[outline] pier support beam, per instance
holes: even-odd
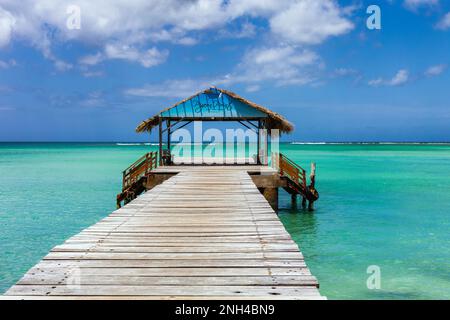
[[[291,203],[292,207],[296,207],[297,205],[297,194],[291,194]]]
[[[269,202],[270,205],[275,212],[278,212],[278,188],[276,187],[273,188],[269,187],[267,188],[260,188],[260,191],[268,202]]]
[[[162,121],[160,117],[159,120],[159,164],[160,166],[163,165],[163,160],[162,156],[163,150],[162,139],[163,141],[163,136],[162,131],[163,133],[162,126]]]
[[[307,201],[306,197],[302,197],[302,208],[305,210],[307,207]]]

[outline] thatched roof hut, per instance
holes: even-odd
[[[233,92],[215,87],[212,87],[199,92],[181,101],[170,107],[163,110],[156,115],[140,123],[136,129],[137,132],[149,132],[155,127],[159,125],[161,121],[167,119],[179,121],[260,121],[261,128],[270,129],[277,129],[284,133],[288,133],[294,130],[293,125],[282,116],[262,106],[248,100],[240,96]]]

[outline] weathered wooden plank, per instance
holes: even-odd
[[[197,301],[202,300],[235,300],[238,298],[234,295],[226,296],[187,296],[183,295],[169,296],[166,295],[162,296],[147,296],[143,295],[139,296],[132,295],[114,296],[109,295],[87,296],[68,295],[64,296],[53,295],[49,296],[42,296],[7,295],[0,297],[0,300],[193,300]],[[256,300],[260,301],[269,300],[326,300],[326,297],[320,296],[278,296],[264,295],[258,296],[240,296],[238,300]]]
[[[159,286],[105,285],[84,285],[78,286],[56,285],[52,286],[42,285],[17,285],[8,290],[8,295],[83,295],[87,296],[104,295],[144,295],[148,296],[157,295],[157,296],[164,295],[172,296],[181,295],[190,295],[194,296],[199,295],[203,296],[206,292],[210,296],[228,296],[235,295],[235,299],[241,296],[267,295],[288,296],[321,296],[315,287],[294,286],[214,286],[210,285],[204,286],[163,286]]]
[[[252,285],[257,286],[308,286],[317,287],[318,283],[315,277],[309,275],[291,276],[248,276],[244,277],[228,276],[167,276],[163,277],[157,276],[114,275],[85,275],[80,272],[80,276],[77,280],[78,285],[127,285],[140,286],[179,285],[206,286],[210,285],[215,286],[248,286]],[[42,274],[36,275],[26,275],[17,283],[20,285],[74,285],[74,280],[73,276],[50,274],[52,275]]]
[[[198,268],[217,267],[221,268],[234,267],[307,267],[304,261],[300,259],[296,260],[274,260],[262,259],[246,260],[242,259],[236,260],[229,259],[231,260],[216,259],[212,260],[208,259],[165,259],[141,260],[131,259],[127,260],[101,259],[81,259],[53,260],[43,259],[39,264],[39,266],[46,266],[66,268],[81,267],[100,267],[109,268],[113,267],[128,268],[160,268],[164,267],[168,268],[181,267],[194,267]]]
[[[220,233],[201,234],[197,233],[116,233],[112,234],[104,233],[83,233],[67,240],[66,243],[67,243],[79,240],[89,240],[105,242],[112,241],[121,241],[164,242],[170,243],[185,242],[191,242],[232,243],[238,242],[247,243],[261,243],[290,242],[294,240],[286,237],[281,234],[259,234],[255,233],[251,234],[231,233],[222,234]],[[220,241],[222,237],[224,241]]]
[[[312,275],[307,267],[297,267],[293,268],[289,267],[238,267],[216,268],[203,267],[199,268],[195,267],[186,267],[180,268],[176,267],[170,268],[159,267],[145,268],[132,268],[134,269],[111,267],[106,268],[98,267],[88,267],[80,266],[65,268],[52,265],[48,266],[44,264],[40,263],[28,271],[27,275],[44,275],[48,276],[55,275],[60,275],[63,277],[78,272],[82,275],[102,275],[111,276],[115,275],[122,276],[127,276],[131,274],[135,276],[162,276],[166,277],[175,276],[212,276],[216,277],[225,276],[243,277],[254,276],[297,276]]]
[[[213,167],[182,167],[158,168],[155,172],[180,172],[93,225],[56,247],[35,266],[29,270],[17,284],[6,292],[12,298],[48,298],[63,299],[68,297],[78,299],[90,298],[129,299],[237,299],[321,299],[316,278],[311,275],[299,250],[268,203],[257,189],[247,171],[274,173],[272,169],[259,166]],[[79,280],[73,287],[74,276]]]
[[[298,252],[294,251],[272,252],[266,252],[262,251],[254,252],[232,252],[188,252],[189,248],[183,252],[111,252],[86,251],[78,252],[64,252],[52,251],[42,259],[45,260],[127,260],[199,260],[228,260],[239,259],[246,260],[269,259],[277,259],[289,261],[292,260],[302,260],[303,258]]]
[[[289,251],[298,253],[298,247],[294,244],[269,244],[265,245],[253,244],[227,244],[219,243],[214,246],[200,242],[200,245],[196,245],[181,243],[177,246],[167,246],[163,244],[156,246],[146,244],[136,245],[135,243],[125,244],[120,243],[106,244],[95,242],[79,244],[66,244],[54,247],[50,252],[105,252],[130,253],[134,252],[141,253],[181,253],[185,252],[198,253],[250,253],[266,251],[277,252],[282,252]]]

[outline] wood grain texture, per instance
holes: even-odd
[[[178,173],[163,183],[148,191],[118,210],[52,249],[38,264],[33,267],[13,286],[8,290],[3,298],[12,299],[182,299],[323,299],[318,290],[318,283],[307,267],[300,251],[268,203],[255,186],[247,172],[273,173],[271,168],[259,166],[171,166],[154,170],[163,173]]]

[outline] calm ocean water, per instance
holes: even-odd
[[[331,299],[450,299],[450,145],[305,145],[281,144],[281,151],[308,169],[311,161],[317,161],[317,187],[321,195],[313,214],[291,207],[290,196],[280,191],[280,218],[305,255],[306,262],[321,284],[320,292]],[[103,144],[49,144],[39,143],[16,144],[0,143],[0,293],[5,291],[54,246],[115,210],[115,197],[121,186],[121,171],[138,157],[156,146]],[[367,269],[371,265],[379,266],[381,271],[381,290],[369,290],[366,285]]]

